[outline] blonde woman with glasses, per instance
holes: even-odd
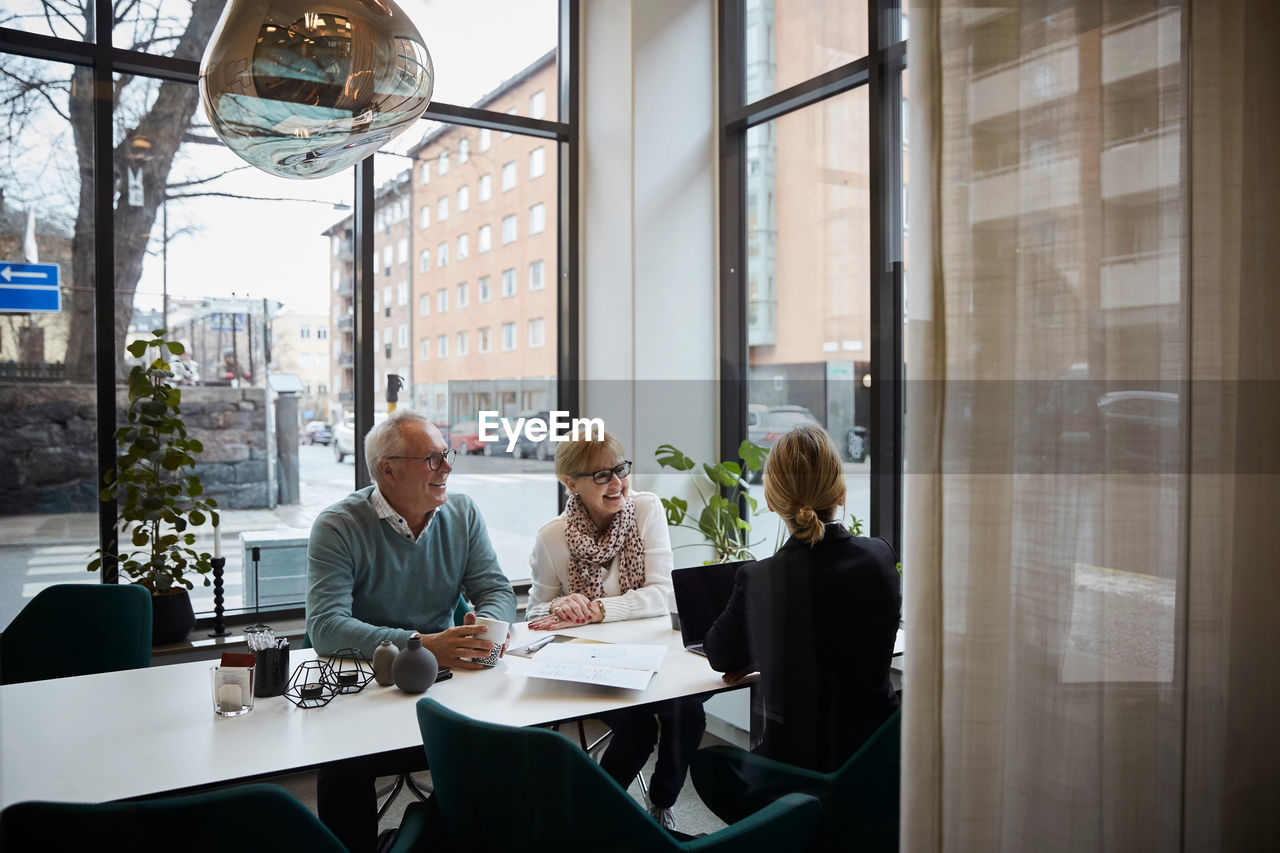
[[[564,512],[539,530],[531,557],[532,581],[527,610],[530,629],[553,630],[589,623],[668,615],[673,557],[665,516],[657,495],[630,491],[631,465],[619,440],[606,433],[601,440],[579,439],[560,443],[556,455],[555,472],[570,494]],[[684,783],[689,762],[706,726],[701,700],[681,698],[642,709],[626,709],[601,715],[614,734],[599,764],[625,789],[642,768],[657,743],[658,758],[649,789],[651,815],[666,828],[674,828],[673,806]]]

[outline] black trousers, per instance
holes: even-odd
[[[376,778],[426,770],[427,762],[423,748],[418,746],[340,761],[321,766],[317,775],[317,810],[319,818],[343,843],[351,853],[374,853],[378,832]]]
[[[625,790],[645,765],[656,743],[659,756],[648,788],[652,805],[668,808],[674,805],[686,779],[690,762],[700,744],[705,727],[704,698],[686,697],[667,701],[641,708],[629,708],[598,715],[613,730],[613,736],[600,762],[601,767]]]

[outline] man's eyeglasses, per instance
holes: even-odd
[[[615,475],[621,480],[628,477],[631,471],[632,463],[630,460],[624,460],[622,463],[614,467],[604,469],[590,473],[580,474],[574,475],[575,478],[591,477],[596,484],[603,485],[608,484]]]
[[[444,452],[435,452],[425,457],[407,456],[388,456],[387,459],[397,459],[424,462],[433,470],[437,470],[441,467],[442,461],[447,461],[452,467],[457,451],[452,448]]]

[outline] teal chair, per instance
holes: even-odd
[[[22,610],[0,636],[0,684],[10,684],[144,667],[150,666],[152,630],[152,596],[146,588],[133,584],[96,584],[57,584],[40,591]]]
[[[649,817],[643,808],[581,749],[564,736],[543,728],[522,728],[479,722],[448,709],[429,697],[417,701],[418,720],[434,782],[441,849],[465,849],[471,851],[504,851],[541,849],[635,851],[772,851],[798,849],[810,842],[820,819],[820,804],[815,798],[800,794],[785,796],[736,825],[699,839],[666,831]]]
[[[730,824],[780,796],[798,791],[819,798],[822,804],[822,822],[813,850],[897,851],[898,847],[901,712],[898,708],[848,760],[833,772],[821,773],[761,757],[735,747],[717,746],[699,750],[692,762],[689,774],[701,799],[714,813]]]
[[[171,853],[178,850],[200,853],[258,849],[275,853],[346,853],[346,849],[304,804],[278,786],[257,783],[185,796],[139,801],[98,804],[27,802],[13,804],[0,813],[0,850],[80,851],[117,848],[144,853]],[[423,804],[414,804],[407,810],[392,851],[398,853],[425,848],[431,813]]]

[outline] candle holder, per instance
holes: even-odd
[[[353,648],[343,648],[335,652],[330,661],[330,673],[333,679],[331,683],[337,693],[347,694],[360,692],[374,677],[374,671],[371,662],[360,650]]]
[[[327,662],[319,660],[305,661],[297,667],[290,678],[288,688],[283,695],[292,703],[301,708],[308,709],[322,707],[330,702],[337,694],[331,667]]]
[[[224,618],[224,570],[226,561],[225,557],[213,557],[211,561],[213,579],[214,601],[214,619],[212,625],[213,630],[208,632],[208,637],[223,637],[232,633],[226,629]]]

